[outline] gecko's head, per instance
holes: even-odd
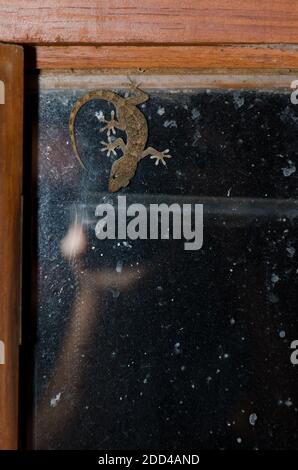
[[[134,175],[136,170],[136,165],[131,166],[131,162],[128,166],[128,162],[121,158],[119,160],[115,161],[112,167],[110,175],[108,188],[110,192],[116,192],[123,188],[127,186]]]

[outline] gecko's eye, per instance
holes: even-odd
[[[117,174],[113,174],[112,177],[112,179],[117,179],[118,175]]]

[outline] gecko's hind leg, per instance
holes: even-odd
[[[105,146],[100,149],[105,152],[106,150],[108,158],[111,154],[112,153],[113,155],[117,155],[117,154],[115,150],[118,148],[120,148],[124,154],[124,151],[126,147],[126,145],[122,138],[119,138],[112,142],[110,136],[108,139],[108,142],[101,141],[101,145],[102,144]]]
[[[166,166],[166,161],[163,159],[167,158],[169,159],[173,157],[167,153],[170,151],[167,149],[161,152],[157,150],[152,147],[148,147],[148,148],[144,150],[142,154],[142,158],[143,158],[150,155],[151,160],[152,159],[156,159],[155,165],[158,165],[160,161]]]

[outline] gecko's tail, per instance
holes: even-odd
[[[72,147],[76,157],[83,169],[87,169],[81,158],[78,150],[75,133],[75,123],[77,115],[80,109],[87,103],[92,100],[97,99],[102,100],[109,101],[115,104],[123,99],[116,94],[112,91],[108,90],[99,90],[93,91],[87,93],[77,100],[72,109],[70,114],[69,123],[69,130]]]
[[[77,100],[71,111],[69,121],[69,130],[70,138],[73,150],[77,159],[82,167],[82,168],[86,170],[86,167],[83,162],[79,154],[78,147],[77,149],[77,144],[75,132],[75,123],[78,112],[83,105],[84,105],[86,101],[85,96],[78,100]]]
[[[113,92],[101,90],[93,91],[86,94],[77,100],[72,109],[70,114],[69,123],[69,130],[72,147],[76,157],[82,167],[86,170],[86,167],[81,158],[78,151],[75,133],[75,123],[77,115],[80,109],[88,102],[94,99],[101,99],[110,100],[114,99],[115,95]]]

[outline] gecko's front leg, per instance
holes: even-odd
[[[116,132],[116,128],[121,130],[125,130],[125,121],[122,117],[122,113],[119,113],[119,120],[115,120],[115,112],[113,109],[111,112],[111,120],[107,120],[104,118],[100,121],[106,123],[106,127],[105,125],[100,131],[101,132],[105,132],[103,131],[107,130],[107,135],[110,136],[112,132],[115,136]]]
[[[101,141],[101,145],[102,144],[105,146],[100,149],[105,152],[106,150],[108,158],[111,154],[112,153],[113,155],[117,155],[116,151],[114,151],[118,148],[120,148],[124,154],[124,152],[126,147],[126,145],[122,138],[119,138],[113,141],[112,142],[110,137],[108,137],[108,142]]]
[[[162,162],[165,167],[166,165],[166,161],[163,159],[167,158],[169,159],[173,157],[168,153],[169,151],[169,149],[167,149],[163,151],[162,152],[157,150],[152,147],[149,147],[143,151],[141,159],[142,158],[143,158],[150,155],[151,160],[152,159],[156,159],[155,165],[158,165],[160,161]]]

